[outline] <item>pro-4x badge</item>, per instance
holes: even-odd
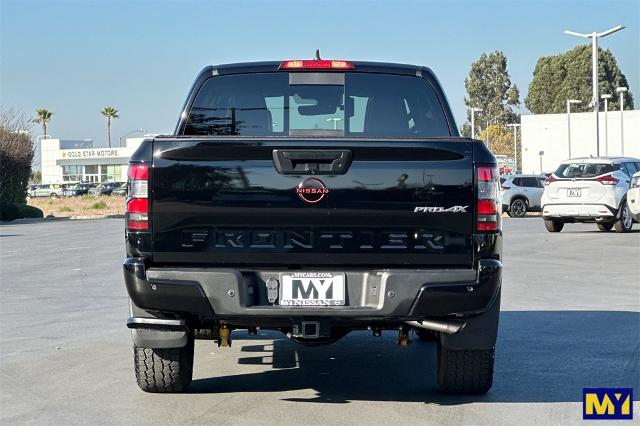
[[[461,206],[457,205],[447,208],[438,206],[434,207],[414,207],[414,213],[467,213],[468,206]]]

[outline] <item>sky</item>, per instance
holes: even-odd
[[[581,32],[602,31],[620,24],[628,28],[601,40],[601,47],[611,49],[637,98],[640,91],[640,1],[447,1],[400,1],[352,2],[304,1],[219,2],[211,1],[87,1],[67,2],[50,0],[45,2],[0,0],[0,106],[33,115],[36,108],[46,108],[54,112],[49,131],[52,137],[94,139],[94,146],[106,146],[106,121],[98,112],[108,104],[120,110],[120,118],[114,122],[112,139],[116,145],[120,137],[142,127],[147,133],[172,133],[188,89],[197,74],[205,65],[249,61],[312,58],[316,48],[327,59],[369,60],[427,65],[438,75],[451,104],[459,127],[466,119],[464,80],[472,63],[483,53],[501,49],[506,55],[511,79],[519,88],[523,102],[538,57],[566,52],[585,40],[563,34],[565,29]],[[33,135],[42,131],[34,126]]]

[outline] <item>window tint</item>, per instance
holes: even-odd
[[[523,186],[528,187],[535,188],[539,187],[538,180],[538,178],[534,177],[523,177],[522,180]]]
[[[598,176],[618,170],[618,166],[608,163],[569,163],[565,164],[561,164],[554,174],[557,176],[563,178],[589,178]]]
[[[628,162],[630,163],[623,163],[621,169],[622,170],[629,176],[632,176],[637,170],[634,163]]]
[[[522,182],[522,178],[515,178],[513,179],[513,183],[515,186],[519,186],[519,187],[523,186]]]
[[[219,135],[275,136],[308,135],[383,137],[427,137],[450,136],[447,120],[434,90],[428,82],[421,78],[386,74],[358,73],[346,73],[344,85],[289,84],[289,74],[284,72],[218,76],[206,81],[198,93],[189,113],[184,134],[189,135]]]
[[[501,177],[500,180],[500,184],[503,185],[505,183],[506,179],[507,178]]]
[[[432,87],[423,79],[416,77],[402,76],[387,74],[364,74],[352,73],[346,75],[345,81],[348,100],[349,134],[355,136],[359,135],[368,136],[428,137],[437,136],[449,136],[450,132],[443,110]],[[351,127],[351,119],[356,126]]]

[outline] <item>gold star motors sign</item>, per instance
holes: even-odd
[[[105,149],[85,149],[65,150],[61,150],[61,158],[64,159],[99,158],[114,158],[119,157],[119,153],[117,148],[107,148]]]

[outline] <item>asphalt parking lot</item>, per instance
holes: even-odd
[[[300,424],[562,424],[581,423],[582,387],[633,387],[636,401],[640,392],[640,231],[628,234],[602,233],[593,225],[567,225],[561,234],[547,234],[540,218],[505,219],[503,297],[494,389],[483,397],[448,397],[435,392],[435,345],[414,340],[407,350],[395,346],[396,333],[387,332],[379,339],[364,333],[353,333],[336,344],[313,349],[298,346],[277,333],[262,332],[256,337],[235,331],[232,349],[218,348],[210,341],[196,342],[194,381],[190,393],[169,395],[145,394],[137,388],[134,377],[130,335],[124,324],[129,311],[120,266],[123,255],[123,220],[53,221],[0,225],[0,423],[63,424]],[[633,405],[637,419],[639,403]]]

